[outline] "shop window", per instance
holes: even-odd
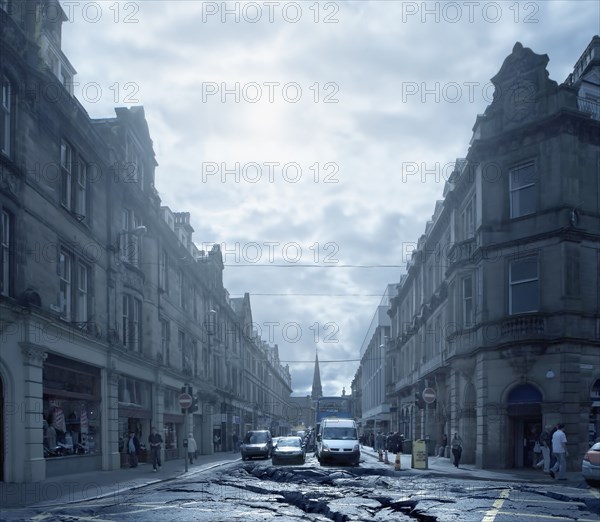
[[[49,354],[43,369],[43,405],[44,409],[43,440],[45,457],[90,455],[101,454],[100,377],[99,370],[90,366]]]

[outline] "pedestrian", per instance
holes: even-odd
[[[551,426],[547,424],[544,429],[541,433],[539,437],[539,443],[541,451],[542,459],[535,465],[538,469],[543,466],[544,473],[549,473],[550,469],[551,438],[550,434]]]
[[[157,431],[155,427],[151,427],[151,433],[148,439],[150,445],[152,461],[153,469],[154,472],[161,468],[161,460],[160,456],[161,450],[161,445],[163,441],[162,437]]]
[[[232,452],[234,453],[238,452],[239,448],[239,439],[237,433],[234,433],[232,436],[232,442],[233,448]]]
[[[454,459],[454,466],[458,468],[459,466],[462,453],[462,439],[456,431],[452,440],[451,446]]]
[[[137,453],[140,448],[140,444],[138,439],[133,431],[129,433],[128,446],[128,452],[129,456],[130,468],[135,468],[138,464]]]
[[[375,439],[375,451],[377,451],[379,459],[379,461],[383,461],[383,452],[385,444],[385,437],[381,431],[379,431]]]
[[[215,433],[213,440],[214,444],[214,452],[220,451],[219,450],[220,439],[219,435]]]
[[[566,435],[564,432],[565,424],[561,422],[558,426],[556,431],[552,437],[552,450],[557,460],[553,467],[552,467],[549,472],[553,479],[558,471],[558,480],[566,480],[566,457],[568,456],[567,447],[567,440]]]
[[[448,437],[446,433],[443,433],[442,435],[440,451],[439,456],[444,457],[446,453],[446,448],[448,444]]]
[[[197,449],[197,445],[192,433],[189,433],[188,438],[188,444],[187,448],[188,456],[190,463],[191,464],[193,464],[193,460],[196,454]]]

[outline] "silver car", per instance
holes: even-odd
[[[586,481],[591,482],[600,482],[600,442],[595,442],[586,453],[583,458],[582,465],[582,474]]]

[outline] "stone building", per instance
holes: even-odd
[[[47,477],[84,471],[117,468],[124,463],[124,434],[133,430],[145,445],[152,425],[164,436],[164,459],[181,458],[183,438],[192,430],[203,454],[232,448],[232,434],[240,436],[251,427],[287,428],[286,413],[291,387],[289,368],[280,363],[277,348],[264,343],[252,330],[250,298],[231,299],[223,284],[223,258],[218,244],[206,253],[195,246],[189,212],[174,212],[162,203],[155,186],[156,159],[143,108],[118,108],[114,118],[91,119],[72,93],[75,70],[61,50],[61,24],[67,19],[56,0],[30,0],[20,3],[0,2],[0,76],[2,93],[0,115],[0,481],[33,482]],[[178,401],[183,387],[190,386],[197,404],[192,415],[184,415]],[[221,439],[218,448],[212,444],[215,434]]]
[[[394,407],[392,422],[409,438],[430,438],[432,451],[445,434],[461,433],[464,443],[463,460],[481,467],[524,467],[532,465],[533,440],[544,425],[565,422],[570,456],[569,467],[578,470],[583,453],[598,434],[600,397],[600,108],[600,38],[595,36],[565,83],[558,84],[547,76],[548,56],[539,55],[517,43],[494,78],[495,96],[483,115],[477,116],[467,157],[459,159],[423,235],[419,239],[391,305],[392,336],[388,349],[398,368],[398,377],[390,382],[388,399]],[[426,404],[421,394],[426,387],[434,389],[434,403]]]

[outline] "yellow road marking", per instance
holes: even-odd
[[[499,512],[503,505],[505,501],[510,495],[510,489],[505,489],[500,492],[500,496],[496,499],[492,505],[492,509],[486,512],[481,522],[494,522],[496,516]]]

